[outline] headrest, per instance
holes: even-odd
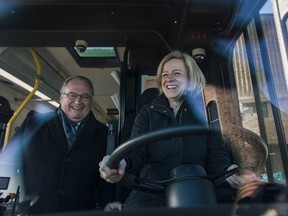
[[[139,109],[137,110],[139,110],[145,105],[151,103],[154,98],[155,98],[159,95],[159,91],[158,88],[149,88],[145,90],[144,91],[140,97],[139,105]]]

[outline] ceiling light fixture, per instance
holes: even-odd
[[[9,80],[14,83],[30,92],[34,89],[29,85],[12,75],[4,70],[0,68],[0,75],[5,78]],[[59,103],[58,103],[54,101],[50,101],[48,100],[53,100],[47,96],[39,91],[37,90],[34,94],[41,98],[48,101],[50,104],[56,107],[59,107]]]

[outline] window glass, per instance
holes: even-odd
[[[263,170],[262,175],[263,180],[276,182],[286,184],[282,159],[283,157],[279,143],[279,133],[285,133],[288,138],[288,121],[287,117],[288,109],[288,95],[287,86],[288,80],[286,63],[287,59],[282,31],[280,23],[279,16],[274,15],[278,12],[280,1],[272,4],[268,1],[260,12],[260,19],[263,31],[263,38],[260,39],[256,30],[256,22],[253,20],[249,25],[247,29],[247,38],[244,38],[244,33],[239,39],[236,44],[233,54],[233,66],[241,112],[243,126],[255,132],[267,140],[269,155],[266,166],[266,170]],[[272,107],[276,107],[280,115],[279,122],[283,125],[284,131],[277,129],[275,122],[275,113]],[[268,58],[264,59],[266,52],[259,48],[262,41],[267,48]],[[249,43],[250,56],[247,49]],[[245,39],[250,41],[245,44]],[[284,3],[283,7],[288,5]],[[283,55],[286,62],[283,61]]]

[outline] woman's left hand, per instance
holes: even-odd
[[[247,183],[250,182],[254,181],[261,182],[261,178],[257,177],[257,175],[251,170],[247,168],[240,168],[238,172],[235,174],[231,176],[226,179],[228,183],[229,183],[232,188],[237,189],[242,185]],[[229,170],[237,167],[237,165],[232,165],[227,169]]]

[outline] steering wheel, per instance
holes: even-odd
[[[233,153],[237,152],[236,148],[240,146],[238,138],[245,139],[243,142],[246,146],[254,148],[257,146],[257,151],[262,153],[260,157],[250,163],[247,161],[241,163],[241,155],[237,155],[238,164],[242,167],[246,167],[253,168],[253,170],[258,170],[265,163],[268,153],[265,142],[261,137],[249,130],[233,125],[227,125],[223,127],[222,133],[218,130],[212,130],[206,127],[192,126],[185,126],[171,127],[147,133],[129,140],[125,142],[115,149],[106,164],[112,169],[117,169],[121,160],[131,152],[138,148],[158,141],[176,137],[189,136],[193,135],[197,136],[202,135],[221,135],[227,136],[230,142],[232,142],[232,151]],[[135,189],[147,191],[164,191],[168,184],[170,184],[174,182],[185,181],[198,178],[199,179],[211,180],[215,185],[219,184],[238,170],[238,168],[236,168],[225,172],[219,176],[209,176],[205,175],[195,176],[181,176],[162,181],[150,179],[137,178],[136,176],[126,173],[120,183],[121,185]]]
[[[192,126],[179,126],[175,127],[171,127],[147,133],[131,139],[125,142],[118,147],[114,151],[111,155],[107,163],[109,167],[113,169],[117,169],[121,160],[127,155],[134,150],[141,147],[157,141],[168,139],[174,137],[178,137],[192,135],[212,135],[217,133],[221,135],[221,132],[217,130],[213,129],[213,130],[206,127]],[[222,134],[231,141],[232,145],[233,155],[237,155],[237,149],[244,148],[248,146],[253,149],[257,150],[258,156],[253,162],[251,161],[239,161],[244,157],[238,154],[237,158],[240,164],[245,164],[245,168],[246,167],[257,169],[264,165],[268,156],[268,151],[267,146],[264,140],[259,136],[255,133],[250,130],[234,125],[227,124],[222,126],[223,130]],[[242,142],[239,141],[242,139]]]
[[[114,151],[111,155],[108,161],[108,166],[112,169],[117,169],[121,160],[127,155],[134,150],[154,142],[171,138],[176,137],[186,136],[190,134],[197,135],[202,135],[211,134],[211,130],[207,128],[203,127],[202,128],[194,126],[179,126],[177,127],[171,127],[164,129],[158,130],[151,132],[146,133],[137,137],[131,139],[127,141],[122,144],[117,148]]]

